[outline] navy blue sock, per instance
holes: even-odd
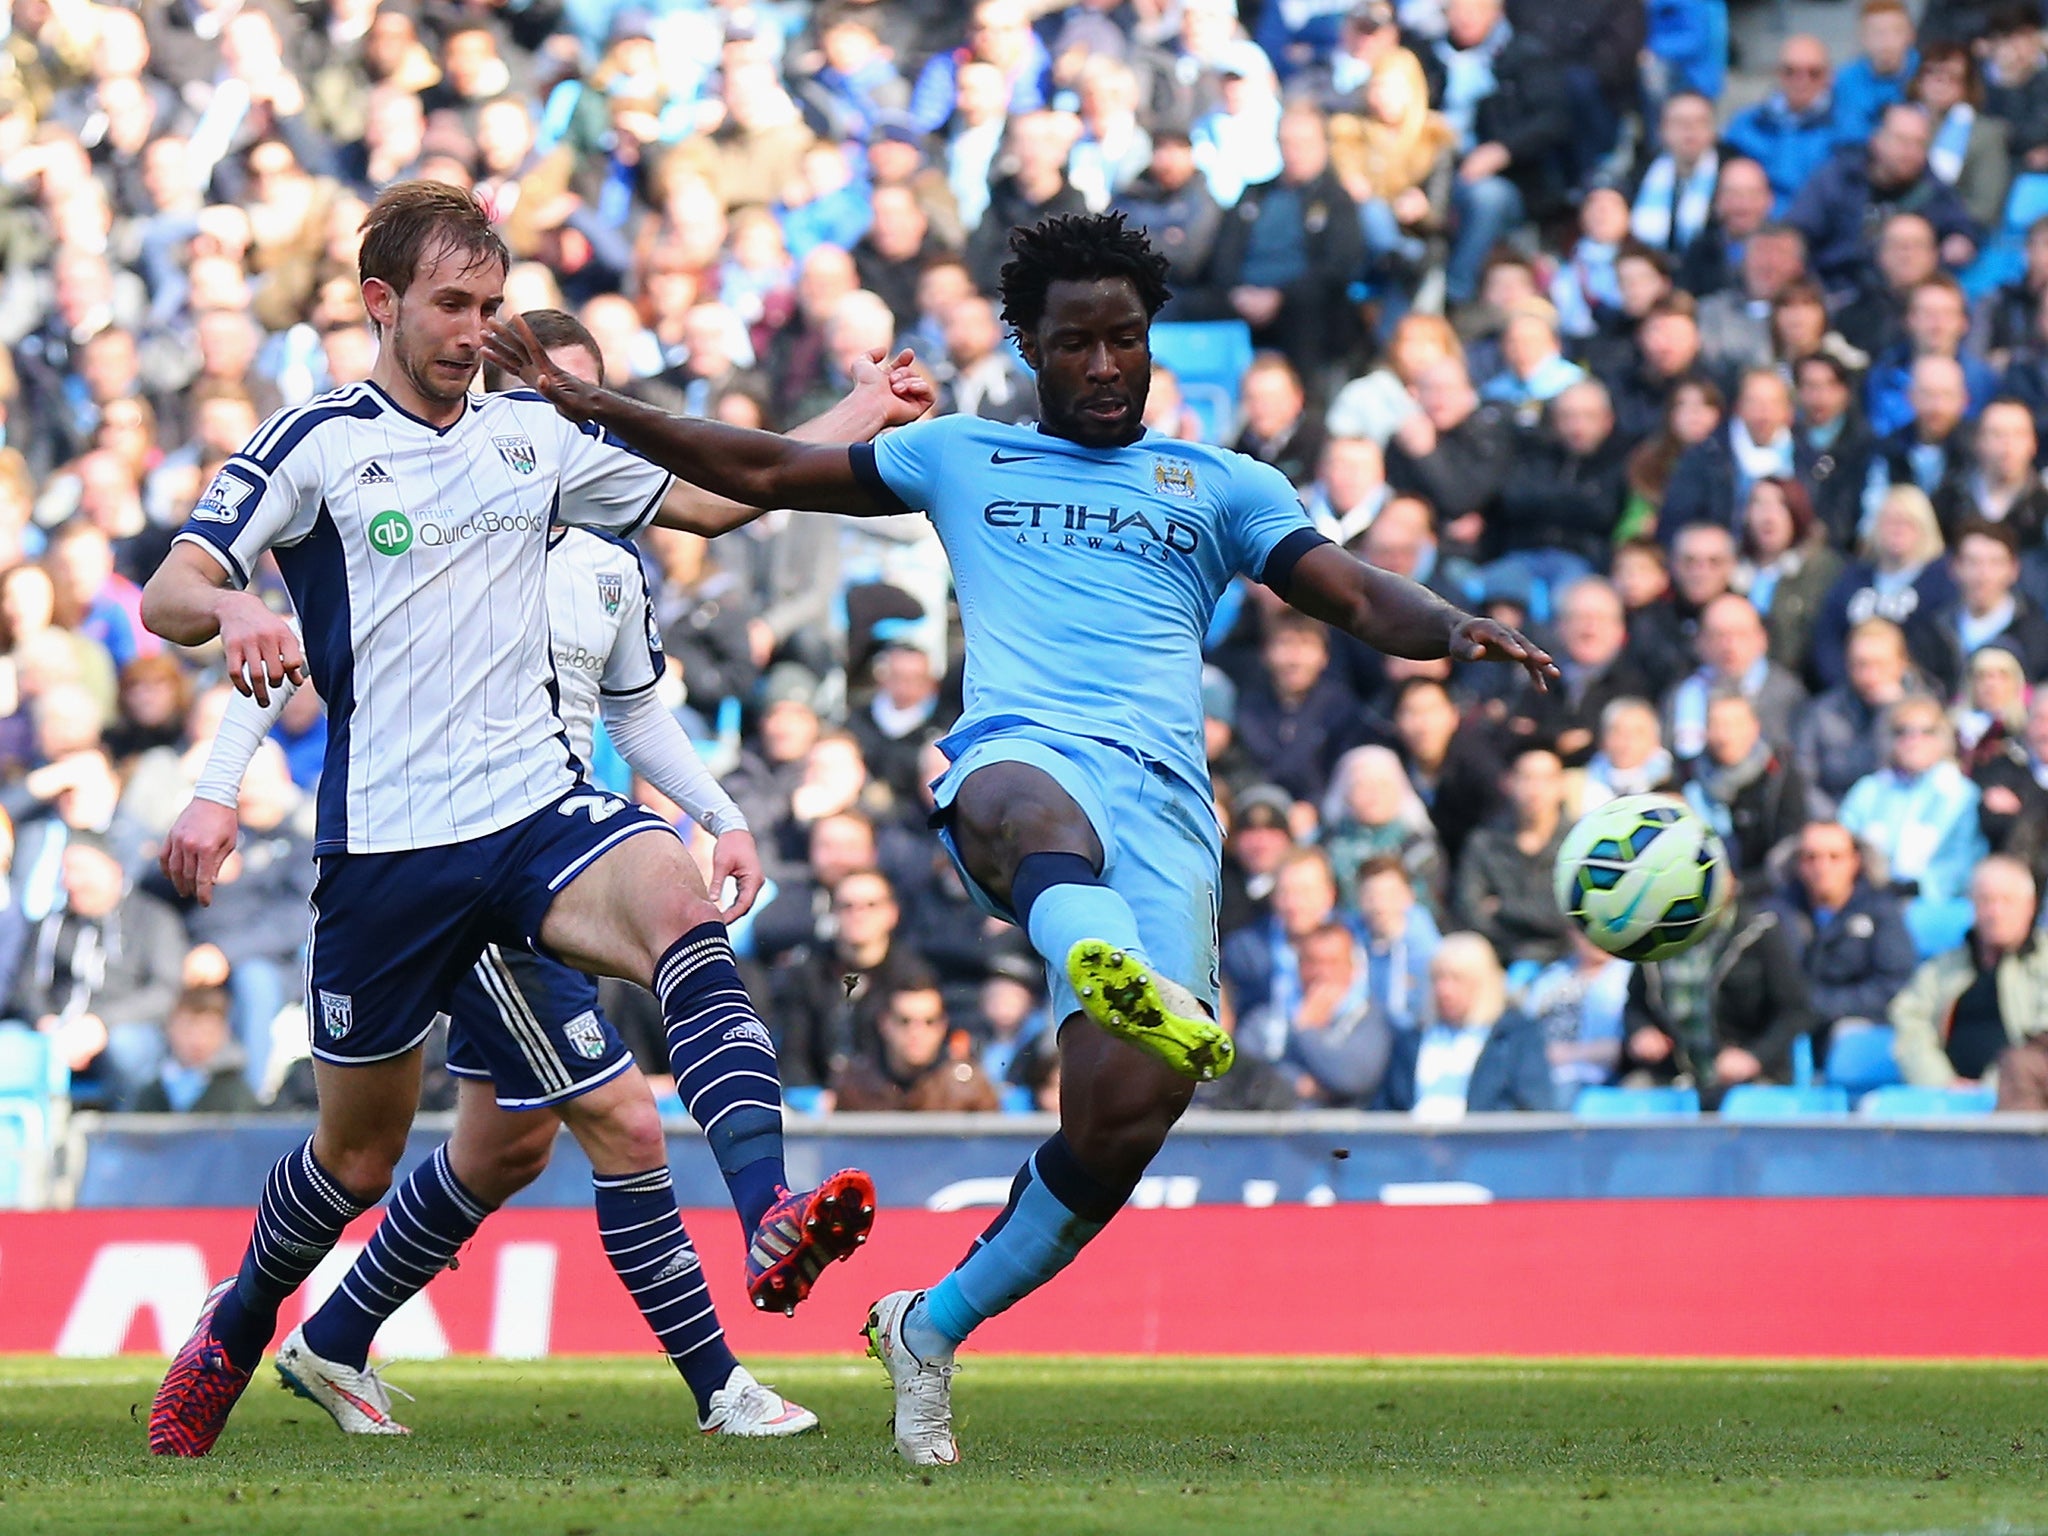
[[[680,1220],[669,1172],[665,1167],[629,1175],[593,1177],[595,1204],[602,1242],[610,1263],[694,1396],[701,1421],[709,1412],[711,1395],[724,1386],[738,1363],[726,1343],[696,1252]]]
[[[492,1209],[463,1185],[452,1168],[446,1143],[399,1186],[370,1242],[329,1298],[304,1325],[306,1343],[317,1356],[363,1370],[378,1327],[447,1267]]]
[[[253,1371],[275,1330],[281,1304],[302,1284],[336,1243],[348,1223],[365,1210],[313,1157],[310,1139],[279,1160],[267,1178],[251,1239],[233,1289],[224,1296],[214,1312],[213,1331],[232,1365]]]
[[[744,986],[724,925],[710,921],[683,935],[662,957],[656,969],[654,990],[661,1001],[671,1067],[679,1096],[711,1146],[745,1232],[750,1236],[786,1181],[783,1163],[781,1090],[772,1040]]]

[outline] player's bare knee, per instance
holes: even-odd
[[[570,1102],[563,1115],[597,1172],[609,1175],[636,1172],[666,1164],[666,1145],[658,1111],[650,1094],[631,1099],[607,1098],[601,1103]]]
[[[550,1163],[556,1138],[557,1124],[550,1118],[541,1115],[534,1131],[496,1149],[490,1179],[502,1193],[497,1196],[499,1202],[536,1181]]]
[[[395,1145],[385,1141],[375,1141],[323,1153],[316,1147],[316,1159],[354,1201],[364,1205],[376,1204],[390,1191],[397,1163],[403,1154],[404,1144],[402,1137]]]

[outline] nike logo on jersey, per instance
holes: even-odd
[[[991,453],[990,463],[994,465],[1002,465],[1039,459],[1044,456],[1034,453],[1029,453],[1006,455],[999,449]]]
[[[373,460],[362,469],[358,477],[358,484],[363,485],[390,484],[393,478],[378,462]]]

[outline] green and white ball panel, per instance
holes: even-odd
[[[1710,826],[1683,803],[1667,796],[1640,795],[1620,798],[1598,807],[1574,825],[1563,840],[1554,874],[1554,890],[1561,909],[1597,947],[1638,963],[1664,958],[1693,944],[1726,907],[1732,890],[1726,850]]]

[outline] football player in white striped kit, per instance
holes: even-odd
[[[577,1113],[574,1100],[617,1075],[644,1080],[600,1009],[595,982],[582,973],[524,951],[492,945],[455,991],[450,1013],[448,1071],[460,1079],[455,1134],[395,1190],[380,1230],[318,1311],[287,1336],[274,1362],[284,1385],[325,1409],[344,1433],[406,1434],[393,1415],[389,1389],[367,1359],[377,1328],[444,1267],[453,1183],[481,1206],[460,1213],[479,1220],[540,1176],[564,1123],[586,1146],[599,1188],[638,1179],[656,1199],[668,1187],[666,1170],[641,1170],[630,1151],[622,1173],[606,1126]],[[716,782],[655,692],[665,666],[640,559],[635,546],[586,529],[557,528],[549,538],[548,613],[562,718],[578,758],[587,762],[599,714],[630,765],[716,838],[711,890],[734,884],[726,921],[744,916],[763,883],[758,856],[744,816]],[[631,1225],[600,1234],[621,1255],[620,1277],[696,1398],[700,1430],[729,1436],[774,1437],[804,1432],[817,1416],[762,1386],[732,1357],[688,1240],[652,1244]],[[239,695],[229,703],[190,804],[168,833],[159,861],[179,892],[207,904],[218,872],[236,844],[239,782],[296,685],[287,680],[264,708]],[[523,315],[556,365],[598,384],[604,379],[597,343],[577,320],[559,310]]]
[[[571,426],[531,391],[471,396],[487,321],[499,310],[509,256],[486,211],[468,192],[412,181],[385,190],[367,215],[358,268],[381,350],[369,379],[275,416],[221,469],[143,595],[145,624],[178,645],[221,641],[230,679],[263,706],[273,687],[311,677],[329,707],[329,743],[318,795],[308,1009],[321,1114],[314,1135],[270,1171],[240,1272],[213,1291],[157,1394],[148,1427],[153,1452],[194,1457],[209,1452],[276,1328],[280,1309],[353,1221],[388,1190],[418,1102],[421,1040],[488,945],[536,950],[584,971],[639,981],[661,999],[673,1066],[749,1230],[748,1286],[758,1306],[794,1307],[826,1265],[863,1242],[874,1215],[873,1181],[850,1169],[807,1191],[789,1191],[783,1172],[779,1088],[771,1042],[742,985],[720,915],[675,831],[653,813],[590,787],[559,714],[546,601],[547,536],[557,524],[631,535],[653,521],[689,528],[702,499],[671,505],[672,478],[610,438]],[[619,1160],[638,1162],[596,1190],[600,1227],[631,1247],[614,1264],[657,1257],[649,1281],[695,1279],[667,1180],[665,1146],[644,1085],[621,1073],[575,1097],[576,1114],[617,1126]],[[434,1232],[409,1232],[422,1265],[464,1242],[487,1206],[442,1163],[435,1175]],[[850,398],[860,438],[923,413],[929,398],[900,398],[879,369],[874,388]],[[300,621],[299,629],[242,589],[264,553],[273,554]]]

